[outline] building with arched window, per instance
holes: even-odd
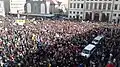
[[[27,14],[47,14],[54,13],[55,9],[55,5],[57,4],[57,0],[55,3],[54,0],[27,0],[26,6],[25,4],[26,9],[25,9]]]
[[[68,3],[68,11],[69,9],[68,13],[68,17],[71,18],[76,18],[88,20],[101,21],[116,21],[116,23],[118,19],[116,19],[120,17],[120,0],[69,0]]]

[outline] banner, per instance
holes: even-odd
[[[16,20],[16,24],[17,23],[20,25],[25,25],[23,24],[27,21],[23,20]]]

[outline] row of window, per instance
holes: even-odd
[[[79,14],[83,14],[83,12],[80,12],[70,11],[70,14],[73,14],[71,13],[76,14],[76,13]],[[120,18],[120,14],[118,14],[114,13],[113,16],[116,17],[118,15]],[[108,12],[107,14],[109,14]]]
[[[86,5],[86,9],[93,9],[106,10],[111,10],[112,8],[112,3],[96,3],[98,2],[94,3],[93,2],[89,3],[87,1]],[[70,3],[70,8],[83,8],[84,5],[79,3]],[[114,10],[120,10],[120,4],[114,4]]]
[[[24,4],[19,4],[13,3],[15,4],[11,3],[11,5],[22,5]]]
[[[112,15],[116,17],[118,15],[120,18],[120,14],[114,14]]]
[[[106,10],[111,10],[112,8],[112,4],[110,3],[86,3],[86,9],[96,9],[103,10],[101,9]]]
[[[85,0],[88,1],[113,1],[111,0]],[[83,0],[70,0],[73,1],[85,1]],[[120,0],[116,0],[114,1],[118,1]]]
[[[70,14],[83,14],[83,12],[78,12],[80,11],[74,12],[76,11],[70,11]]]
[[[75,20],[76,16],[69,16],[69,18],[74,18]],[[81,16],[78,18],[82,19],[84,17]]]
[[[9,7],[12,8],[19,8],[20,9],[22,7],[13,6],[15,7]]]
[[[70,3],[70,8],[77,8],[75,7],[79,8],[83,8],[83,4],[77,3]]]

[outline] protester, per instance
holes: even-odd
[[[104,30],[107,28],[100,27],[100,24],[96,23],[89,23],[82,22],[68,21],[48,20],[34,21],[30,23],[25,23],[24,25],[14,24],[15,19],[11,19],[13,18],[9,19],[12,22],[8,23],[10,22],[3,23],[7,26],[3,26],[0,30],[0,52],[1,59],[0,57],[1,66],[16,67],[18,66],[23,67],[79,67],[77,66],[82,67],[89,65],[89,61],[80,55],[81,52],[84,47],[90,43],[91,43],[92,39],[98,35],[103,34],[106,36],[106,41],[104,46],[103,46],[106,51],[104,51],[104,56],[103,56],[98,53],[101,58],[97,59],[96,57],[94,60],[96,66],[100,64],[98,62],[102,63],[106,65],[108,61],[109,57],[107,60],[106,58],[102,59],[102,58],[110,55],[111,52],[113,56],[109,59],[113,60],[114,57],[114,59],[119,55],[114,53],[116,52],[119,53],[119,48],[116,50],[117,42],[115,45],[114,43],[115,40],[114,39],[109,41],[108,37],[107,36],[115,37],[115,38],[119,37],[115,34],[118,33],[119,35],[120,31],[119,33],[120,30],[115,33],[112,33],[112,36],[111,34],[108,30]],[[114,45],[112,46],[112,44],[114,44]],[[113,49],[108,49],[111,48]]]

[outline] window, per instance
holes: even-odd
[[[113,19],[113,22],[115,22],[115,19]]]
[[[79,14],[79,12],[76,13]]]
[[[90,54],[90,51],[85,49],[84,48],[83,53],[88,54]]]
[[[93,3],[90,3],[90,9],[94,8],[93,7]]]
[[[103,4],[103,8],[105,11],[106,7],[106,3]]]
[[[116,16],[116,14],[113,15]]]
[[[83,8],[83,4],[81,4],[81,8]]]
[[[82,15],[82,12],[81,13]]]
[[[120,16],[120,14],[117,15]]]
[[[108,10],[112,9],[111,8],[111,3],[108,3]]]
[[[94,9],[97,9],[97,3],[95,3]]]
[[[73,11],[70,11],[70,15],[72,12]]]
[[[89,7],[89,3],[86,3],[86,9],[90,8]]]
[[[72,13],[75,14],[75,11]]]
[[[109,15],[111,14],[107,13],[107,17],[109,17]]]
[[[82,16],[79,18],[82,19]]]
[[[27,3],[27,13],[31,13],[31,4],[29,3]]]
[[[80,4],[78,2],[77,7],[78,9],[80,5]]]
[[[74,8],[76,8],[76,3],[74,3]]]
[[[36,3],[34,3],[34,9],[33,9],[35,14],[36,13],[39,11],[38,8],[38,4]],[[44,9],[42,10],[41,11],[41,13],[44,13],[44,11],[45,6],[44,8],[40,8],[42,9]],[[43,6],[44,6],[43,2],[42,5]]]
[[[117,1],[119,0],[115,0]]]
[[[118,5],[116,4],[115,3],[115,8],[113,9],[117,10]]]
[[[70,8],[72,8],[72,3],[70,3]]]
[[[71,19],[71,16],[70,17]]]
[[[99,3],[99,8],[101,11],[102,4],[103,3]]]

